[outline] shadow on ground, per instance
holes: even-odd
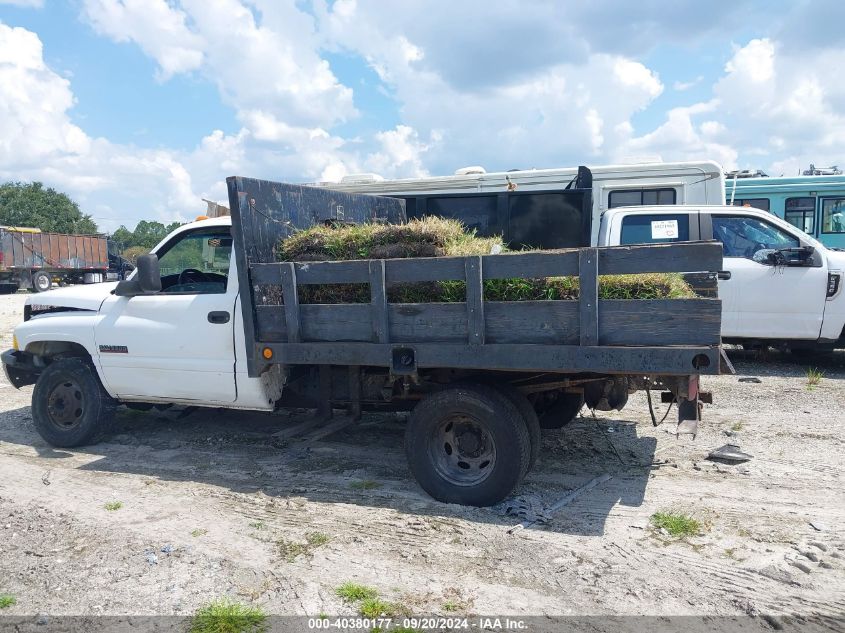
[[[365,414],[362,420],[312,444],[298,439],[280,443],[272,435],[282,428],[301,422],[307,411],[287,416],[204,408],[184,417],[179,410],[141,412],[120,408],[112,431],[96,446],[60,450],[48,447],[33,429],[29,407],[0,413],[0,441],[33,447],[51,468],[61,468],[65,459],[69,468],[143,476],[165,481],[201,483],[221,487],[236,493],[261,493],[277,497],[300,497],[320,503],[342,503],[394,509],[406,513],[460,518],[512,527],[521,521],[495,508],[470,508],[436,502],[420,489],[407,469],[403,446],[404,414]],[[609,473],[612,479],[583,494],[550,522],[533,527],[581,535],[602,535],[607,516],[617,504],[640,506],[653,463],[656,439],[638,436],[635,423],[583,418],[562,429],[544,432],[541,459],[514,495],[538,509],[546,508],[600,474]],[[77,455],[91,455],[94,459],[81,466],[73,464]]]

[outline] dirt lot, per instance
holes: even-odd
[[[274,445],[270,436],[292,418],[208,410],[181,417],[178,410],[142,412],[120,410],[114,430],[101,444],[77,450],[52,450],[34,433],[30,411],[31,387],[17,391],[0,377],[0,591],[17,599],[3,614],[189,614],[213,598],[228,595],[278,614],[355,613],[334,592],[347,579],[369,585],[415,613],[527,614],[787,614],[841,616],[845,613],[845,480],[845,353],[820,364],[825,374],[818,387],[809,391],[804,367],[786,355],[773,354],[765,364],[736,352],[737,375],[705,379],[703,387],[715,392],[697,440],[675,437],[650,423],[645,398],[635,394],[625,411],[584,418],[562,430],[544,434],[542,459],[518,493],[549,505],[603,472],[612,477],[564,508],[549,523],[507,533],[519,521],[493,509],[471,509],[433,502],[412,481],[403,460],[401,416],[365,416],[363,421],[317,442]],[[650,516],[657,511],[684,511],[703,522],[702,534],[683,539],[670,538],[650,526]],[[12,326],[21,318],[24,295],[0,296],[0,348],[10,348]],[[754,459],[741,466],[705,461],[708,450],[736,440]],[[759,376],[760,383],[738,382],[744,376]]]

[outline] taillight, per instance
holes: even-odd
[[[828,299],[834,297],[839,292],[843,273],[839,272],[829,272],[828,276],[827,291],[826,295]]]

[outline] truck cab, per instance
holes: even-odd
[[[845,267],[845,253],[831,250],[793,225],[767,212],[749,206],[672,206],[622,207],[609,210],[602,215],[598,245],[656,244],[695,240],[716,240],[723,244],[725,270],[720,274],[719,295],[723,303],[722,334],[724,342],[784,345],[794,350],[826,350],[845,347],[845,300],[842,290]]]

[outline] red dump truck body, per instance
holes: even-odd
[[[109,269],[109,261],[106,238],[102,236],[46,233],[37,230],[12,227],[0,227],[0,291],[13,292],[20,288],[33,288],[40,291],[46,290],[56,282],[75,283],[103,281],[105,272]]]

